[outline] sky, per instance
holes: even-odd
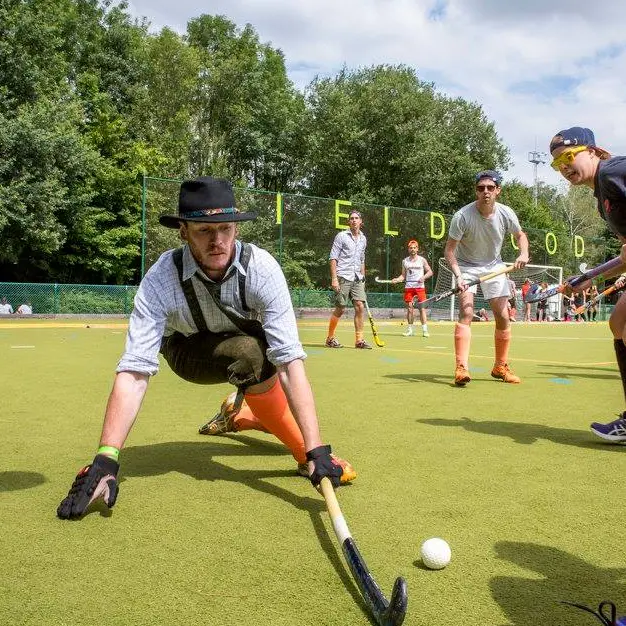
[[[550,138],[560,130],[573,126],[587,126],[594,131],[598,145],[617,155],[626,155],[626,43],[623,0],[367,0],[207,0],[202,4],[189,0],[129,0],[129,9],[134,16],[147,18],[154,33],[167,26],[184,35],[188,20],[203,14],[223,15],[240,27],[251,24],[263,42],[283,51],[288,74],[294,85],[302,91],[315,76],[332,77],[344,66],[353,69],[381,64],[403,64],[415,68],[419,79],[434,83],[436,91],[451,97],[460,97],[479,104],[511,154],[513,164],[504,175],[505,180],[517,179],[533,185],[535,167],[528,161],[530,152],[547,153]],[[542,155],[548,162],[537,166],[538,180],[565,188],[564,180],[549,167],[549,154]]]

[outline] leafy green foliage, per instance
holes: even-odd
[[[185,36],[166,28],[151,34],[146,21],[131,19],[126,3],[107,0],[6,0],[0,3],[0,237],[0,270],[5,280],[92,283],[136,283],[142,271],[142,181],[145,176],[180,179],[207,174],[229,177],[237,187],[282,192],[285,198],[283,226],[276,224],[270,196],[242,194],[242,202],[258,207],[262,218],[252,227],[242,225],[242,235],[270,250],[281,262],[293,288],[328,287],[328,247],[336,231],[319,197],[348,199],[368,212],[369,255],[376,260],[387,255],[391,244],[378,223],[381,205],[450,213],[473,199],[473,176],[479,169],[508,167],[509,153],[479,104],[444,96],[409,67],[384,65],[354,70],[345,67],[335,77],[315,79],[301,94],[288,79],[283,52],[261,41],[252,24],[239,27],[222,16],[200,15],[189,22]],[[553,187],[540,186],[537,207],[530,188],[516,181],[505,185],[501,199],[517,211],[541,263],[572,263],[571,237],[584,235],[590,260],[615,248],[615,240],[593,213],[593,199],[576,189],[565,196]],[[158,226],[157,215],[176,211],[176,197],[171,191],[151,189],[146,200],[147,266],[162,250],[179,244],[177,233]],[[419,226],[423,230],[423,220],[405,211],[393,214],[403,225],[402,237]],[[559,239],[558,253],[551,257],[543,251],[546,228]],[[313,241],[326,241],[323,249]]]

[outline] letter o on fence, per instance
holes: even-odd
[[[558,247],[557,242],[556,236],[551,232],[547,232],[545,236],[545,247],[548,254],[553,255],[556,253]]]

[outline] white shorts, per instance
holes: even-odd
[[[485,300],[489,300],[499,297],[503,297],[510,298],[510,291],[507,272],[502,274],[480,284],[482,293]],[[504,263],[490,265],[489,267],[482,266],[470,267],[459,264],[459,267],[462,273],[462,277],[465,282],[469,282],[487,274],[492,273],[506,266]],[[473,285],[466,290],[476,295],[478,285]]]

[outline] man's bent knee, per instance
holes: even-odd
[[[227,334],[216,334],[204,332],[186,337],[179,333],[164,339],[161,348],[161,352],[173,371],[184,380],[198,384],[210,384],[228,382],[237,386],[246,386],[259,383],[273,376],[276,370],[266,357],[267,346],[263,340],[245,335]]]

